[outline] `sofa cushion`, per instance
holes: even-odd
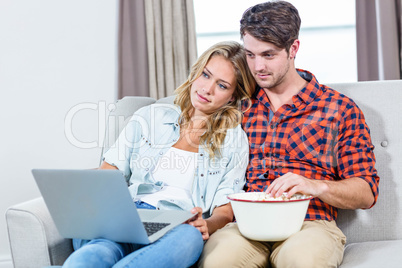
[[[351,267],[355,268],[386,267],[402,267],[402,240],[391,240],[387,241],[378,241],[370,242],[352,243],[347,245],[345,249],[343,261],[340,268],[347,268]]]

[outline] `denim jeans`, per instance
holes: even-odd
[[[167,233],[161,238],[149,245],[142,245],[126,243],[119,243],[105,239],[95,239],[91,240],[73,239],[73,246],[75,251],[68,257],[63,266],[68,268],[91,267],[97,268],[110,267],[118,268],[127,267],[191,267],[197,260],[202,252],[204,243],[200,232],[193,226],[186,224],[181,224]],[[136,202],[137,208],[155,209],[151,205],[141,202]]]

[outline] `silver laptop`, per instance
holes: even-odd
[[[160,238],[168,231],[196,215],[188,211],[176,210],[159,210],[137,209],[129,192],[125,178],[119,170],[67,170],[45,169],[34,169],[32,172],[53,220],[61,236],[65,238],[79,238],[84,239],[105,238],[117,242],[124,242],[142,244],[149,244]],[[146,231],[146,226],[150,225],[156,229]]]

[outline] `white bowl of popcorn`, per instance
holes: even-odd
[[[275,198],[263,192],[249,192],[245,193],[238,193],[229,195],[228,198],[230,200],[239,229],[242,235],[252,240],[265,241],[280,241],[284,240],[301,229],[308,207],[309,203],[312,198],[311,196],[296,194],[289,198],[285,194],[280,197]]]

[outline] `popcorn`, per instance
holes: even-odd
[[[306,199],[311,197],[310,195],[296,194],[292,195],[289,199],[286,192],[282,194],[282,195],[278,197],[274,197],[270,194],[268,194],[264,192],[253,192],[248,195],[248,199],[251,201],[284,201],[295,200]]]

